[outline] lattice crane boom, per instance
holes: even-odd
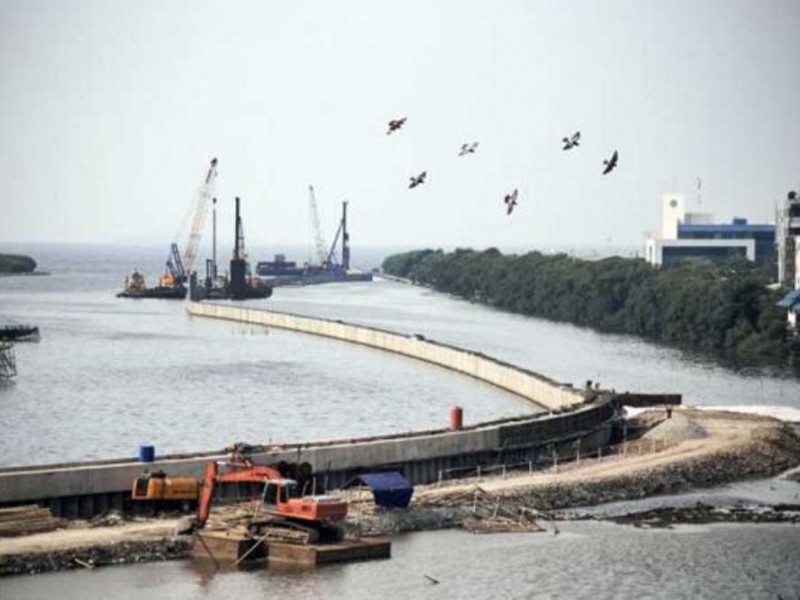
[[[217,174],[217,158],[213,158],[211,162],[204,180],[199,189],[197,194],[194,213],[187,243],[184,250],[183,259],[183,266],[187,276],[192,272],[203,231],[206,217],[210,200],[213,195]]]

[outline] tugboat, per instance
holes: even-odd
[[[148,288],[145,282],[144,277],[136,268],[133,273],[125,278],[124,290],[120,292],[115,296],[122,298],[152,298],[175,299],[185,299],[187,293],[187,289],[182,283],[166,285],[163,276],[160,280],[158,286],[152,288]]]

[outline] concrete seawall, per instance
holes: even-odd
[[[532,468],[551,464],[553,457],[568,458],[578,453],[590,453],[608,444],[618,415],[618,400],[613,394],[600,394],[588,402],[581,392],[537,374],[481,354],[426,340],[420,336],[410,336],[332,321],[230,306],[189,303],[190,314],[284,328],[353,342],[401,354],[458,371],[512,392],[547,408],[550,412],[503,419],[475,425],[456,431],[445,429],[358,439],[253,447],[250,456],[258,464],[275,464],[279,462],[310,463],[321,487],[335,490],[357,474],[373,470],[398,469],[415,484],[431,483],[453,470],[497,467],[503,465],[527,464]],[[158,457],[152,464],[126,459],[0,469],[0,506],[34,502],[50,506],[54,514],[68,518],[92,516],[109,508],[123,508],[129,501],[133,480],[146,468],[151,471],[162,470],[169,474],[200,477],[208,461],[228,459],[226,451]]]
[[[415,484],[432,483],[449,470],[529,463],[533,468],[551,464],[554,454],[565,460],[578,452],[589,453],[608,444],[617,413],[615,397],[604,396],[573,411],[552,415],[546,413],[476,425],[461,431],[437,430],[413,434],[254,448],[250,457],[258,464],[275,464],[281,461],[310,463],[322,487],[336,489],[357,474],[373,470],[399,469]],[[50,506],[54,514],[68,518],[92,516],[109,508],[122,508],[128,502],[133,480],[146,468],[151,471],[162,470],[169,474],[201,477],[205,466],[211,460],[227,460],[229,455],[221,451],[158,458],[150,464],[127,459],[0,469],[0,506],[34,502]]]
[[[525,398],[551,411],[567,410],[580,405],[584,402],[583,392],[568,385],[562,384],[537,373],[498,360],[479,353],[429,340],[420,335],[405,335],[385,330],[346,323],[340,321],[307,317],[289,313],[229,305],[189,302],[186,310],[193,315],[286,329],[355,343],[414,358],[465,374]]]

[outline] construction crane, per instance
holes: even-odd
[[[180,281],[185,280],[187,275],[183,263],[177,243],[171,243],[171,257],[167,262],[167,267],[174,278]]]
[[[187,243],[184,249],[183,258],[183,268],[187,276],[192,273],[202,234],[208,209],[209,202],[213,194],[217,173],[217,158],[213,158],[208,169],[206,176],[198,191],[194,206],[194,212],[190,231]]]
[[[274,526],[292,529],[304,533],[307,537],[306,541],[312,543],[320,541],[340,541],[343,536],[341,525],[347,514],[348,503],[336,497],[324,495],[303,496],[296,480],[284,478],[277,469],[264,465],[256,465],[248,460],[241,462],[220,463],[215,461],[207,463],[199,497],[196,524],[197,528],[203,528],[208,520],[216,486],[225,483],[250,483],[264,485],[262,495],[262,510],[268,518],[264,520],[253,519],[247,529],[257,529],[262,526]],[[221,466],[225,467],[224,471],[219,470]]]
[[[193,205],[193,211],[192,224],[187,243],[182,257],[177,243],[173,242],[170,247],[170,251],[166,264],[166,271],[159,278],[159,286],[163,288],[178,288],[185,285],[192,271],[202,234],[208,207],[208,200],[212,195],[217,173],[217,159],[213,158],[211,162],[204,181],[200,187]]]
[[[314,258],[315,266],[326,267],[326,245],[323,238],[320,225],[317,204],[313,186],[309,184],[309,209],[311,232],[314,238],[314,248],[316,256]]]
[[[350,251],[349,244],[349,235],[347,231],[347,201],[342,202],[342,216],[333,241],[324,263],[326,270],[330,270],[340,266],[342,270],[347,271],[349,268]],[[335,255],[335,251],[337,247],[340,236],[342,240],[342,257],[341,264],[337,263]]]

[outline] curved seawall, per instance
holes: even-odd
[[[594,452],[608,444],[618,416],[616,395],[601,392],[587,400],[582,392],[532,372],[478,353],[411,336],[339,322],[232,306],[190,303],[187,310],[194,315],[283,328],[338,339],[401,354],[460,372],[509,391],[545,407],[551,411],[481,423],[458,430],[441,429],[356,439],[334,440],[285,445],[251,445],[249,455],[256,464],[275,464],[281,461],[310,464],[320,489],[338,488],[358,473],[391,469],[401,470],[413,484],[431,483],[452,474],[525,465],[529,470],[551,465],[555,457],[567,459],[578,454]],[[132,482],[144,469],[200,478],[208,461],[228,459],[225,449],[184,455],[156,456],[154,462],[142,463],[130,458],[0,469],[0,506],[35,502],[50,507],[57,516],[86,518],[110,508],[129,507]]]
[[[542,375],[479,353],[426,339],[420,334],[409,335],[335,320],[315,318],[283,312],[219,304],[187,302],[187,312],[192,315],[285,329],[337,339],[407,356],[462,373],[522,397],[551,411],[569,410],[584,403],[584,393],[569,385],[557,382]]]

